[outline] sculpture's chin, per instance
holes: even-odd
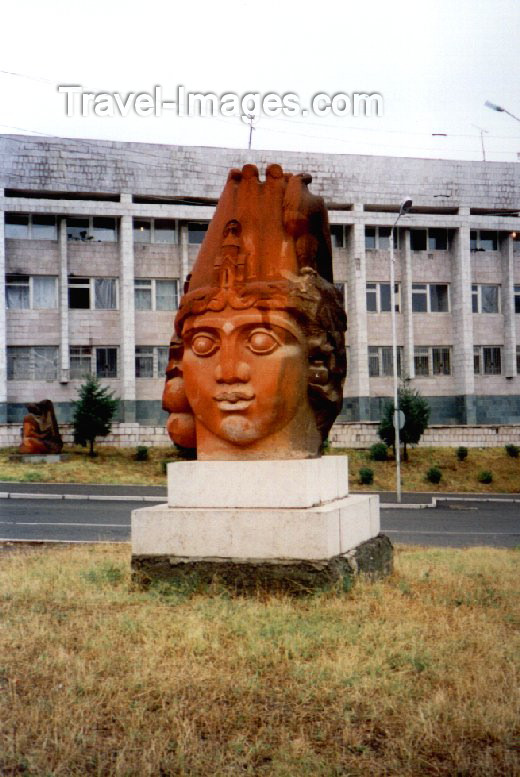
[[[246,417],[239,415],[233,415],[224,419],[221,423],[219,436],[232,443],[238,445],[247,445],[259,439],[262,435],[256,424]]]

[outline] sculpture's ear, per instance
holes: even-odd
[[[195,421],[184,388],[184,383],[182,369],[182,362],[184,347],[181,339],[175,333],[170,343],[169,359],[166,371],[166,379],[162,399],[162,408],[170,413],[166,426],[169,435],[173,442],[185,448],[196,448]]]

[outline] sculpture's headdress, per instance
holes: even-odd
[[[179,334],[186,316],[209,310],[221,309],[227,304],[236,309],[256,305],[271,308],[293,308],[290,299],[301,285],[301,281],[310,274],[332,283],[332,267],[331,246],[327,215],[323,199],[310,193],[307,186],[312,180],[310,175],[284,173],[280,165],[274,164],[267,168],[265,182],[260,182],[256,165],[247,165],[241,170],[231,170],[193,269],[177,316],[176,327]]]

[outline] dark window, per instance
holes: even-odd
[[[484,374],[493,374],[491,375],[501,374],[501,349],[498,347],[483,347],[483,358]]]
[[[56,240],[57,238],[56,216],[38,215],[32,215],[31,236],[34,239],[43,239]]]
[[[448,312],[448,286],[445,284],[429,284],[430,298],[430,312]]]
[[[432,350],[432,359],[433,375],[451,375],[450,354],[450,349],[445,347],[434,347]]]
[[[145,378],[153,378],[153,347],[140,346],[135,348],[135,373],[136,377]]]
[[[97,217],[93,217],[93,236],[94,240],[106,242],[115,242],[117,238],[116,222],[115,218]]]
[[[72,346],[69,351],[70,359],[70,379],[81,379],[90,374],[92,367],[92,351],[91,347],[85,346]]]
[[[113,347],[101,347],[96,349],[96,371],[97,377],[108,378],[117,378],[117,349]]]
[[[133,228],[134,242],[139,243],[150,243],[151,237],[151,222],[148,220],[142,220],[134,219]]]
[[[83,241],[91,239],[89,232],[89,218],[69,218],[66,220],[67,238],[71,240],[78,240]]]
[[[426,250],[427,246],[427,229],[411,229],[410,232],[410,238],[411,250],[416,251],[421,251]]]
[[[377,284],[373,283],[366,283],[366,307],[368,312],[377,312]]]
[[[516,314],[520,314],[520,285],[515,285],[514,288],[514,296],[515,312]]]
[[[6,306],[8,310],[17,309],[28,309],[30,305],[29,280],[28,276],[8,276],[6,278],[5,294],[6,298]]]
[[[29,238],[29,216],[20,214],[6,214],[5,219],[5,238]]]
[[[188,236],[190,244],[201,244],[205,237],[208,227],[208,223],[204,222],[188,222]]]
[[[448,245],[447,230],[443,229],[432,228],[428,230],[428,248],[430,251],[437,250],[447,250]]]
[[[330,230],[332,246],[338,248],[344,247],[344,225],[331,225]]]
[[[88,278],[69,278],[68,284],[69,302],[69,308],[74,309],[90,309],[90,283]]]
[[[474,251],[477,250],[478,244],[478,234],[476,230],[471,230],[470,233],[470,250]]]
[[[427,312],[428,301],[427,296],[427,284],[412,284],[412,312]]]
[[[159,219],[154,219],[154,243],[164,243],[171,244],[175,243],[175,220]]]
[[[376,248],[376,227],[365,227],[365,248],[368,250],[372,250]]]
[[[380,286],[380,308],[381,312],[387,312],[391,311],[391,305],[390,284],[382,283],[378,286]]]
[[[493,231],[480,231],[480,249],[486,251],[496,251],[498,247],[498,236],[497,232]]]
[[[388,249],[390,246],[389,241],[391,229],[390,227],[378,227],[378,245],[379,249]],[[394,244],[395,242],[395,234],[394,236]]]
[[[414,360],[415,372],[416,376],[429,376],[429,349],[426,347],[418,347],[414,349]]]

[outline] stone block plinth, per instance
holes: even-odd
[[[135,580],[144,584],[159,578],[182,583],[188,579],[209,584],[215,579],[238,590],[261,588],[297,591],[311,590],[363,571],[372,575],[389,573],[392,562],[391,543],[380,536],[379,499],[377,495],[348,495],[347,458],[331,456],[319,459],[276,461],[175,462],[168,465],[168,503],[136,510],[132,514],[132,566]]]

